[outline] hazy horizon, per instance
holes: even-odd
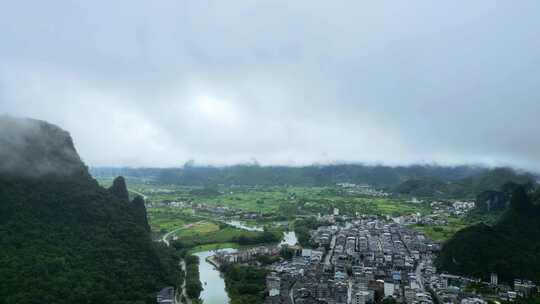
[[[538,1],[502,2],[487,1],[455,2],[410,1],[406,3],[347,1],[340,4],[308,1],[259,1],[252,3],[237,1],[114,1],[99,0],[85,3],[21,1],[6,3],[0,13],[2,41],[0,49],[0,114],[46,120],[70,132],[80,156],[89,167],[178,167],[192,159],[197,164],[219,166],[250,163],[299,166],[315,164],[352,163],[395,165],[425,164],[506,166],[540,172],[540,141],[534,139],[540,130],[540,20],[537,16],[540,6]]]
[[[540,172],[517,167],[510,165],[491,165],[478,163],[474,164],[459,164],[449,165],[451,164],[426,163],[394,164],[396,165],[382,163],[382,162],[365,163],[359,162],[341,162],[321,163],[303,164],[299,165],[289,164],[273,164],[267,165],[254,162],[235,163],[222,165],[208,164],[204,164],[193,162],[192,163],[188,162],[188,163],[172,166],[133,166],[111,165],[89,166],[92,169],[144,169],[183,169],[187,166],[194,168],[228,168],[237,166],[256,167],[268,168],[269,167],[297,168],[314,167],[345,166],[388,167],[392,168],[403,167],[413,167],[417,166],[422,167],[430,167],[453,168],[463,167],[491,169],[502,169],[506,168],[521,172],[527,172],[537,174]]]

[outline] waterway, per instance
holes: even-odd
[[[225,283],[221,274],[213,265],[206,261],[207,256],[215,255],[216,251],[205,251],[194,254],[199,257],[200,261],[199,268],[201,282],[204,288],[199,297],[203,300],[203,304],[228,304],[230,300],[225,289]],[[219,251],[233,252],[237,249],[227,248],[225,249],[220,249]]]
[[[214,251],[205,251],[194,254],[199,257],[200,261],[199,267],[200,279],[204,289],[201,293],[200,297],[203,301],[204,304],[229,304],[230,300],[225,289],[225,283],[221,273],[211,264],[205,259],[208,257],[213,255],[217,252],[213,250]],[[292,231],[284,233],[283,238],[280,244],[296,245],[297,241],[296,234]],[[218,251],[235,252],[237,249],[229,248],[217,250]]]

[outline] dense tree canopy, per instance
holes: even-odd
[[[265,281],[268,270],[256,267],[243,265],[225,264],[220,269],[224,275],[227,293],[231,299],[231,304],[258,304],[264,302],[265,295]]]
[[[509,282],[516,278],[522,278],[536,280],[540,280],[540,235],[540,206],[532,202],[523,187],[517,187],[512,194],[510,206],[495,225],[491,226],[480,224],[461,230],[443,246],[443,250],[437,260],[438,265],[444,270],[451,272],[487,279],[491,272],[496,272],[501,280]]]
[[[140,207],[136,208],[127,200],[118,198],[89,178],[56,179],[0,177],[0,273],[0,296],[4,303],[136,303],[154,303],[155,294],[160,288],[175,283],[175,258],[167,248],[160,248],[151,241],[145,221],[141,218]]]
[[[521,185],[530,188],[534,182],[534,178],[529,174],[516,172],[508,168],[495,168],[497,169],[488,170],[476,175],[454,180],[445,180],[441,178],[434,177],[414,178],[405,181],[393,189],[397,193],[419,197],[438,198],[463,198],[465,197],[474,198],[486,191],[495,190],[500,190],[504,193],[511,193],[515,187]]]

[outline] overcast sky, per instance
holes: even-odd
[[[0,3],[0,113],[37,118],[52,122],[71,132],[81,157],[90,165],[178,166],[191,159],[200,164],[230,164],[257,161],[261,164],[301,164],[342,162],[376,162],[390,164],[428,163],[435,162],[443,164],[478,163],[516,166],[540,171],[540,1],[298,1],[180,1],[148,0],[104,1],[18,1]]]

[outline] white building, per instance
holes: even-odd
[[[496,286],[498,285],[498,275],[495,273],[491,273],[491,285]]]
[[[363,304],[367,303],[370,295],[369,292],[365,291],[359,291],[355,293],[354,293],[352,297],[352,304]]]

